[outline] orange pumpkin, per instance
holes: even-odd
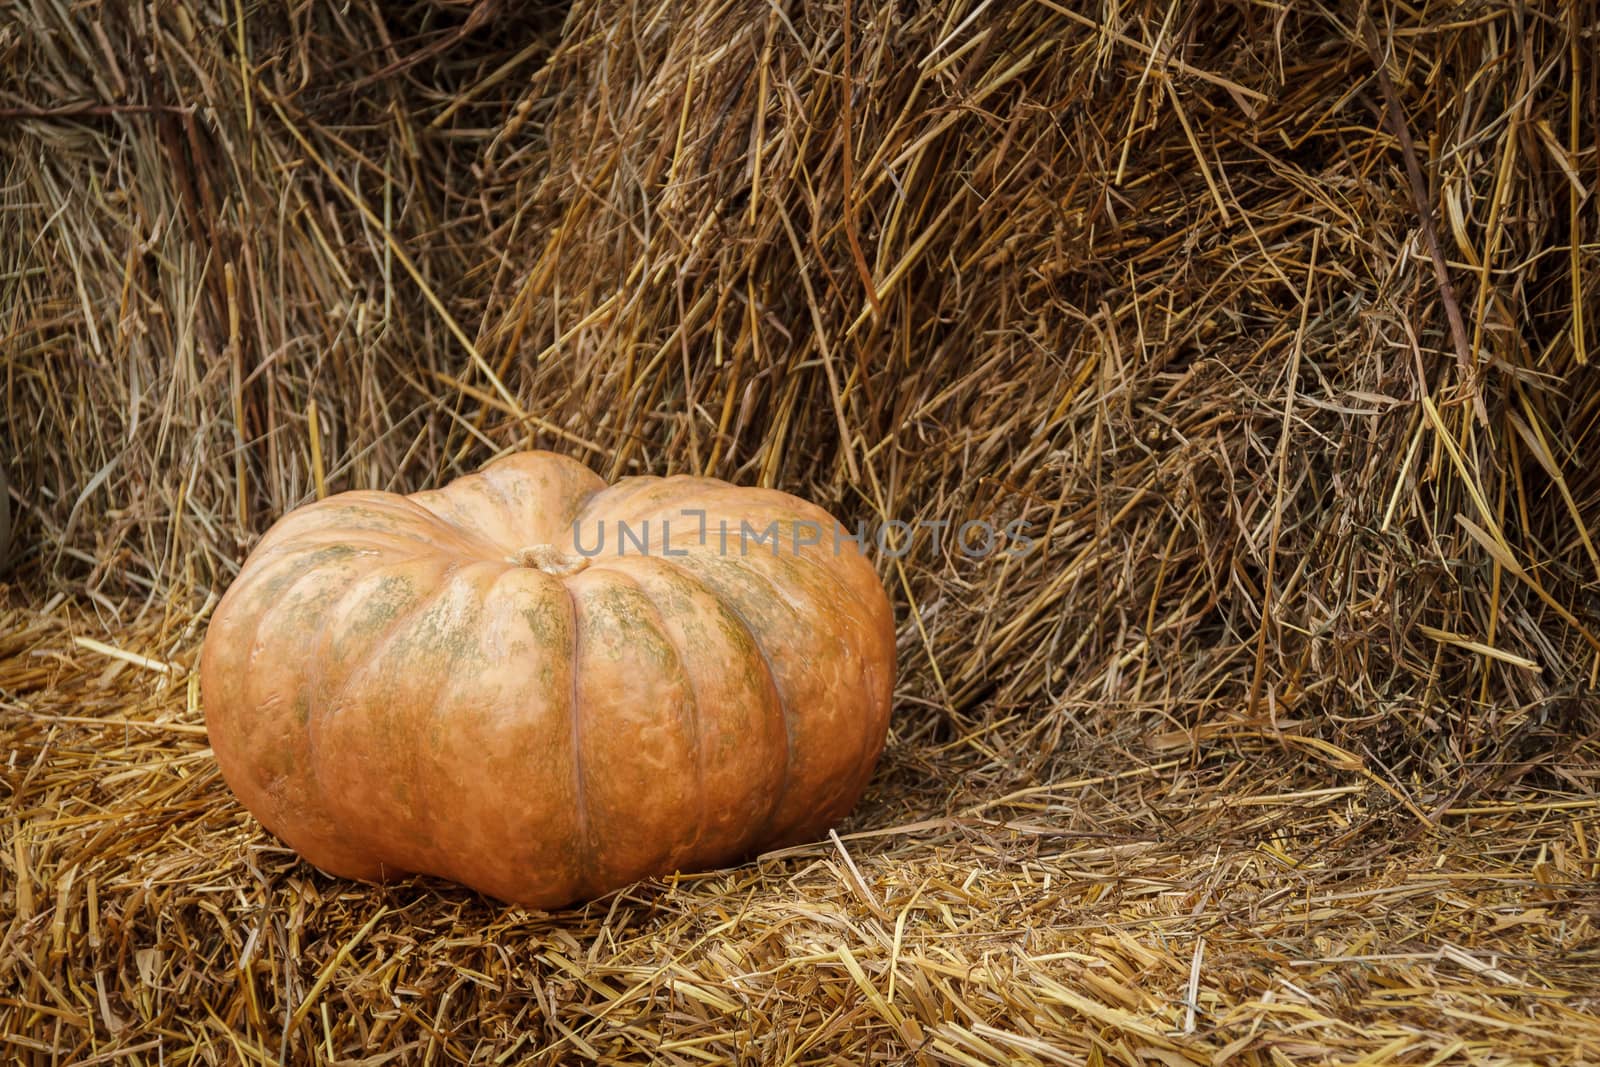
[[[201,685],[211,743],[227,783],[264,825],[325,872],[374,881],[416,872],[449,878],[505,900],[549,908],[610,891],[645,876],[724,865],[765,848],[817,837],[846,813],[860,796],[885,740],[895,670],[893,617],[874,569],[824,510],[784,493],[695,477],[629,478],[610,486],[579,463],[547,452],[510,455],[439,490],[406,496],[366,491],[343,493],[295,510],[268,531],[214,612],[202,654]]]

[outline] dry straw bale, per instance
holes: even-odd
[[[0,635],[7,813],[0,821],[0,1036],[39,1062],[125,1054],[133,1062],[611,1058],[978,1062],[1595,1059],[1596,706],[1600,400],[1600,211],[1600,14],[1593,3],[791,2],[104,3],[0,0],[0,344],[16,560]],[[649,885],[563,916],[531,916],[426,883],[377,890],[326,879],[297,864],[232,803],[211,764],[190,673],[208,609],[271,517],[325,491],[425,486],[527,445],[568,451],[609,475],[698,471],[807,493],[849,520],[1030,522],[1040,545],[1024,558],[915,550],[880,562],[901,619],[902,686],[887,765],[846,838],[708,876]]]

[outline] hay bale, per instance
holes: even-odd
[[[1600,442],[1595,16],[1587,5],[1264,6],[1252,3],[785,3],[589,0],[550,6],[464,3],[65,5],[4,0],[0,14],[0,349],[22,551],[0,647],[18,818],[4,822],[8,963],[24,996],[0,1005],[0,1030],[32,1050],[184,1049],[196,1058],[543,1055],[1148,1060],[1446,1054],[1461,1027],[1486,1048],[1535,1026],[1544,1056],[1594,1057],[1597,1028],[1554,1005],[1594,986],[1581,886],[1593,877],[1600,477],[1585,459]],[[326,491],[428,485],[529,445],[561,449],[612,475],[693,471],[800,491],[854,521],[1027,523],[1037,549],[970,559],[949,539],[878,557],[901,619],[903,683],[889,760],[850,837],[554,918],[503,912],[441,887],[369,890],[312,876],[235,809],[211,768],[186,678],[211,603],[272,516]],[[1300,1036],[1275,1037],[1290,998]]]
[[[1499,59],[1498,28],[1418,25],[1402,36],[1299,8],[1267,20],[1251,4],[1150,8],[1115,26],[1051,3],[977,8],[812,5],[580,4],[549,67],[556,94],[544,172],[522,181],[550,224],[526,229],[513,260],[534,265],[490,308],[487,350],[509,370],[537,351],[530,390],[543,412],[601,412],[584,427],[625,465],[691,467],[793,485],[880,517],[1029,519],[1046,549],[1019,566],[915,556],[899,577],[906,606],[924,613],[907,650],[926,695],[965,726],[988,709],[1117,709],[1167,703],[1179,720],[1265,721],[1381,717],[1387,743],[1433,751],[1416,714],[1441,702],[1520,707],[1586,684],[1594,667],[1596,619],[1580,594],[1600,573],[1590,542],[1595,484],[1579,463],[1595,415],[1585,355],[1596,335],[1573,301],[1594,258],[1561,229],[1572,194],[1550,141],[1519,141],[1522,122],[1567,130],[1572,89],[1555,72],[1574,40],[1561,22],[1526,26],[1526,54]],[[1527,86],[1514,120],[1490,114],[1491,91],[1441,74],[1487,68]],[[1471,749],[1503,731],[1503,715],[1453,708],[1435,725]]]

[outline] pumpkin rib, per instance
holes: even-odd
[[[306,566],[292,577],[267,606],[255,619],[255,625],[251,627],[245,662],[239,666],[242,673],[248,675],[254,672],[256,657],[261,649],[260,636],[268,621],[275,617],[276,613],[293,602],[292,595],[308,578],[318,576],[322,566],[327,561],[314,558],[314,553],[293,553],[285,555],[285,559],[294,560],[296,555],[300,556],[299,562],[303,562]],[[242,587],[245,592],[253,592],[253,585],[260,580],[258,575],[252,575],[250,584]]]
[[[869,608],[858,585],[843,578],[834,569],[817,563],[809,554],[791,552],[789,557],[802,561],[814,572],[823,574],[836,585],[847,593],[854,604],[862,608]],[[750,490],[718,483],[713,479],[702,479],[714,483],[704,489],[707,494],[735,495]],[[815,522],[821,519],[830,523],[835,520],[820,509],[815,509],[816,515],[790,514],[791,521],[798,519]],[[669,509],[669,502],[664,502],[638,517],[642,519],[661,517],[660,513]],[[680,514],[685,511],[680,505],[675,508]],[[862,562],[871,568],[865,557],[861,555]],[[706,507],[708,521],[711,516],[711,509]],[[682,488],[701,488],[697,486],[686,485]],[[852,614],[856,621],[862,621],[858,615]],[[730,518],[726,513],[721,518]],[[827,542],[819,542],[819,547]]]
[[[740,565],[739,570],[743,573],[757,578],[776,594],[777,600],[797,619],[803,623],[807,615],[780,583],[760,569]],[[817,810],[829,810],[844,794],[849,784],[835,781],[834,790],[823,799],[813,805]]]
[[[632,499],[649,490],[680,476],[670,476],[666,478],[656,478],[648,476],[633,475],[610,484],[599,490],[596,496],[585,502],[585,506],[579,513],[590,510],[597,502],[596,498],[601,498],[602,510],[609,513],[614,519]]]
[[[499,510],[503,525],[508,528],[515,525],[519,517],[518,513],[519,509],[505,491],[500,479],[492,478],[484,471],[480,471],[452,483],[452,488],[459,488],[463,493],[469,490],[481,493],[484,498]]]
[[[716,480],[693,475],[680,474],[663,477],[643,476],[630,476],[610,485],[603,487],[591,494],[573,514],[572,523],[588,518],[643,521],[661,517],[660,512],[667,510],[673,499],[687,494],[697,488],[710,488],[716,484]],[[636,499],[652,491],[662,492],[664,499],[646,505],[643,509],[628,513],[628,509],[638,505]],[[678,506],[675,510],[681,514],[684,510]]]
[[[323,779],[318,740],[317,724],[331,703],[321,699],[327,680],[326,646],[332,639],[332,627],[335,621],[343,617],[346,602],[376,576],[385,575],[388,570],[427,558],[422,556],[413,556],[394,561],[388,561],[360,576],[328,604],[317,625],[313,645],[312,662],[304,683],[307,691],[308,719],[305,730],[308,771],[307,775],[312,787],[323,800],[324,821],[334,825],[338,822],[328,811],[328,789]],[[379,881],[395,876],[384,861],[371,855],[370,849],[363,849],[355,859],[356,866],[376,869]],[[354,670],[347,673],[341,684],[340,692],[358,671]],[[426,598],[418,595],[418,602]]]
[[[306,559],[304,569],[287,581],[287,584],[274,600],[256,617],[254,626],[250,628],[250,638],[246,646],[245,662],[239,666],[242,676],[248,677],[254,673],[256,657],[261,649],[260,636],[268,620],[274,617],[277,612],[291,602],[291,594],[304,580],[313,575],[319,570],[321,561]]]
[[[457,581],[465,586],[462,599],[466,601],[479,600],[476,581],[467,577],[472,570],[496,565],[494,560],[480,559],[450,565],[439,575],[435,585],[417,598],[423,609],[410,614],[409,624],[386,635],[379,647],[385,650],[403,632],[415,626],[428,611],[436,609]],[[413,836],[425,842],[436,841],[438,837],[420,830],[431,822],[431,814],[435,808],[448,807],[434,804],[427,787],[432,776],[422,772],[428,768],[422,746],[413,740],[399,747],[399,754],[408,771],[406,776],[413,786],[413,803],[408,822]],[[451,687],[451,670],[446,668],[430,693],[415,704],[412,716],[404,725],[414,732],[439,719],[439,706]],[[414,859],[422,860],[404,869],[412,873],[436,875],[440,873],[425,847]],[[383,653],[369,649],[366,655],[369,663],[380,661]]]
[[[332,526],[348,532],[389,534],[424,541],[447,537],[464,547],[482,551],[492,550],[492,541],[481,534],[404,497],[384,498],[393,494],[362,494],[359,500],[345,501],[333,496],[308,507],[322,520],[312,525],[312,533],[325,531]],[[342,519],[366,520],[371,525],[343,526]]]
[[[431,527],[440,534],[447,535],[454,540],[459,551],[464,555],[480,555],[485,558],[495,557],[502,548],[494,540],[463,524],[437,514],[407,497],[398,497],[408,505],[407,512],[426,518]],[[416,536],[416,540],[423,544],[438,543],[425,536]]]
[[[332,623],[343,617],[345,602],[361,588],[389,569],[411,561],[405,560],[384,563],[345,590],[323,616],[318,625],[316,678],[313,694],[319,698],[312,704],[306,730],[306,737],[310,775],[319,790],[325,789],[322,772],[323,762],[319,735],[329,710],[337,706],[338,698],[362,669],[360,664],[347,672],[331,694],[322,692],[327,684],[326,669],[327,657],[321,653],[324,645],[332,639]],[[371,855],[371,849],[360,848],[360,860],[377,867],[380,881],[392,877],[389,863]],[[399,612],[386,629],[392,632],[426,597],[419,594],[405,611]]]
[[[863,664],[874,662],[876,650],[869,646],[871,634],[877,627],[876,615],[861,583],[848,581],[834,568],[823,565],[807,554],[791,553],[790,557],[804,564],[812,574],[823,574],[847,594],[851,604],[847,615],[855,625],[850,631],[855,639],[849,645]],[[881,755],[882,742],[874,744],[873,740],[887,729],[887,716],[881,725],[874,723],[874,715],[863,716],[864,745],[860,747],[856,769],[846,787],[846,792],[862,788]],[[797,616],[804,618],[806,614],[801,605],[797,605],[775,578],[761,569],[745,567],[744,572],[758,575],[774,588]],[[859,560],[876,581],[876,576],[865,556],[858,553]],[[889,701],[892,705],[892,688]]]
[[[590,882],[590,857],[594,848],[586,790],[586,775],[583,758],[580,689],[582,645],[580,627],[581,610],[576,595],[566,581],[556,578],[557,582],[565,593],[571,610],[571,639],[569,717],[573,758],[575,823],[580,847],[574,860],[575,895],[588,895]]]
[[[399,553],[410,553],[403,558],[410,559],[422,558],[439,554],[441,547],[437,542],[395,534],[382,533],[375,536],[312,537],[298,538],[292,543],[271,545],[267,548],[264,555],[270,556],[280,552],[297,553],[312,548],[323,548],[347,546],[356,546],[359,552],[390,556]],[[380,538],[393,538],[396,543],[384,544]],[[373,534],[377,531],[361,531],[362,535]]]
[[[330,624],[354,589],[361,587],[366,575],[352,582],[335,598],[318,623],[312,642],[311,664],[304,680],[308,711],[306,727],[304,732],[307,755],[307,776],[313,790],[321,797],[327,793],[319,771],[316,747],[316,732],[312,723],[320,709],[318,698],[325,681],[327,659],[324,653],[324,647],[330,639]],[[327,804],[325,799],[322,804],[325,821],[332,823],[337,821],[327,814]],[[377,866],[381,878],[383,867],[382,863],[369,860],[367,866]]]
[[[561,525],[569,529],[578,516],[596,496],[610,488],[606,482],[583,464],[565,457],[549,453],[541,453],[536,461],[509,463],[502,467],[499,463],[491,464],[478,473],[487,479],[498,481],[503,469],[506,477],[529,479],[534,477],[528,466],[537,465],[542,473],[548,471],[558,483],[557,489],[570,492],[572,488],[578,487],[563,514]],[[526,517],[513,509],[509,512],[519,520]],[[579,484],[585,481],[593,483],[586,488]],[[540,485],[548,489],[541,478]]]
[[[409,765],[415,803],[409,822],[414,837],[425,843],[437,842],[448,837],[448,828],[435,823],[435,815],[449,816],[451,806],[448,798],[436,798],[430,785],[434,780],[429,753],[433,750],[414,739],[405,748],[405,762]],[[453,583],[460,583],[463,587],[461,601],[475,606],[481,619],[489,591],[513,567],[501,561],[485,559],[466,562],[453,573],[443,575],[429,597],[432,607],[436,607],[451,593]],[[441,705],[453,688],[457,663],[452,661],[446,664],[432,693],[418,704],[409,725],[413,731],[423,734],[443,718],[440,714]],[[418,872],[448,878],[447,863],[437,863],[437,844],[421,851],[434,853],[427,862],[417,864]],[[490,567],[488,588],[481,585],[481,577],[472,572]]]
[[[670,558],[653,556],[688,580],[698,584],[719,601],[750,637],[751,643],[761,657],[763,668],[777,696],[775,703],[782,719],[784,744],[783,776],[777,787],[770,810],[760,825],[759,832],[750,835],[750,840],[759,842],[766,837],[782,806],[792,778],[794,752],[791,725],[790,703],[781,687],[778,674],[756,629],[736,604],[702,578]]]
[[[440,500],[449,502],[452,514],[441,516],[442,520],[453,527],[471,531],[488,525],[494,535],[477,534],[492,547],[484,553],[502,554],[515,547],[503,537],[520,524],[508,499],[496,481],[489,479],[481,471],[456,480],[439,492]]]
[[[445,557],[456,559],[462,565],[496,562],[508,566],[514,566],[507,561],[498,560],[452,552],[443,552],[436,546],[429,551],[417,551],[399,556],[400,548],[379,548],[368,543],[359,550],[387,557],[377,563],[377,567],[388,568]],[[313,547],[324,548],[348,544],[353,540],[348,539],[312,542]],[[365,579],[377,571],[370,570],[360,576]],[[301,547],[297,545],[290,551],[299,552]]]
[[[869,645],[870,635],[876,627],[871,608],[862,595],[860,583],[846,581],[835,569],[822,565],[807,555],[795,553],[790,558],[800,561],[813,574],[825,575],[848,599],[845,614],[854,625],[846,628],[847,644],[854,656],[864,665],[874,660],[873,650]],[[883,732],[870,713],[861,717],[862,741],[855,771],[849,781],[840,783],[843,793],[855,789],[877,760],[881,747],[873,744],[874,736]],[[799,618],[807,617],[804,605],[796,603],[779,581],[762,569],[746,567],[745,572],[757,575],[771,586]],[[861,562],[871,568],[862,555]]]
[[[432,692],[415,707],[407,724],[413,735],[401,754],[409,768],[414,797],[410,820],[411,836],[422,842],[418,858],[426,857],[426,861],[415,865],[419,873],[448,877],[444,870],[449,862],[437,862],[439,834],[433,832],[435,811],[450,812],[448,803],[436,803],[429,786],[432,776],[426,774],[427,760],[421,738],[440,717],[438,711],[453,687],[456,662],[449,660],[438,674],[438,683]],[[453,592],[453,585],[457,582],[463,586],[461,601],[477,604],[482,617],[483,591],[478,583],[477,569],[491,568],[491,586],[511,567],[497,560],[468,560],[451,573],[443,574],[426,599],[434,609]]]
[[[878,628],[870,605],[864,600],[859,583],[848,582],[831,568],[821,565],[812,558],[796,554],[794,558],[802,560],[813,574],[825,574],[847,593],[853,603],[845,613],[854,625],[846,630],[850,638],[847,645],[862,665],[870,664],[877,658],[870,644],[872,632]],[[870,695],[863,703],[866,714],[860,715],[861,745],[857,747],[859,753],[851,778],[840,782],[840,791],[834,795],[835,800],[864,788],[865,781],[881,754],[881,738],[887,726],[886,718],[881,724],[871,710],[876,702]],[[756,570],[758,574],[778,589],[778,583],[763,571]],[[805,612],[791,600],[790,607],[804,618]],[[861,556],[862,565],[871,573],[870,564]],[[865,686],[870,679],[862,676],[861,683]]]
[[[253,677],[257,670],[257,658],[263,646],[260,637],[268,621],[276,618],[277,613],[294,603],[294,593],[311,578],[320,576],[325,560],[315,559],[315,553],[311,553],[297,561],[305,564],[304,568],[287,581],[285,586],[256,618],[256,624],[251,630],[244,663],[232,665],[242,679]],[[246,772],[275,806],[280,806],[275,802],[271,789],[251,770]],[[307,775],[318,798],[325,794],[320,783],[316,781],[313,768]],[[244,592],[249,593],[258,577],[252,575],[252,583],[242,587]],[[279,810],[273,812],[275,822],[289,813]],[[292,553],[287,559],[294,560]],[[309,736],[306,744],[309,749]]]
[[[641,597],[655,613],[664,642],[672,651],[689,693],[689,703],[692,710],[690,728],[697,799],[696,807],[697,815],[693,838],[684,848],[684,853],[692,857],[697,856],[699,846],[704,837],[707,819],[705,764],[701,727],[701,704],[693,673],[689,669],[685,652],[666,623],[665,613],[646,587],[634,575],[623,569],[615,567],[604,567],[603,572],[620,576],[638,591]]]
[[[728,600],[687,568],[675,566],[669,558],[634,557],[601,566],[602,573],[622,570],[642,584],[654,583],[662,597],[670,597],[675,588],[692,599],[708,601],[717,621],[729,634],[721,640],[722,653],[751,666],[740,709],[760,713],[746,722],[749,732],[738,734],[743,744],[751,746],[762,769],[757,777],[744,779],[745,783],[759,783],[754,795],[741,798],[752,807],[733,808],[745,814],[745,825],[732,838],[722,809],[705,800],[701,809],[705,816],[698,838],[702,848],[714,828],[720,843],[715,854],[701,853],[702,859],[711,854],[722,860],[747,855],[780,802],[773,792],[775,786],[789,781],[789,727],[775,672],[752,625]],[[726,730],[724,703],[706,703],[696,680],[700,672],[700,656],[680,655],[704,729],[697,729],[700,781],[706,798],[718,794],[711,786],[724,770],[713,755],[707,729],[721,736]],[[686,630],[681,638],[691,650],[697,646]],[[681,630],[688,620],[674,613],[671,617]],[[658,617],[667,619],[657,602]]]
[[[464,551],[492,552],[494,546],[490,541],[470,528],[461,525],[404,496],[376,491],[356,491],[356,500],[344,500],[334,497],[315,502],[279,521],[263,538],[262,546],[282,540],[297,528],[290,520],[301,517],[318,519],[312,524],[313,530],[325,525],[330,517],[358,516],[362,509],[411,521],[424,520],[436,534],[448,535]],[[380,533],[437,546],[438,539],[400,532],[392,528],[358,526],[353,528],[356,533]]]
[[[326,695],[319,710],[322,714],[312,716],[312,720],[326,726],[326,716],[338,706],[354,681],[375,663],[380,662],[382,653],[403,629],[437,601],[439,592],[462,565],[456,560],[451,560],[445,566],[430,589],[421,590],[413,603],[386,626],[383,632],[363,648],[362,664],[349,672],[332,692]],[[325,789],[326,785],[321,780],[322,761],[318,752],[318,729],[308,724],[308,746],[312,755],[312,764],[319,786]],[[386,868],[392,866],[380,857],[373,856],[369,841],[363,841],[364,850],[370,860]],[[385,877],[408,873],[396,866],[393,873],[386,873]],[[329,620],[325,618],[323,625],[325,631]]]

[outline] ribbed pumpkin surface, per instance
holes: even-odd
[[[268,532],[216,609],[202,654],[201,683],[210,740],[228,784],[264,825],[324,871],[367,880],[420,872],[449,878],[503,899],[549,908],[609,891],[644,876],[721,865],[773,845],[815,837],[845,814],[861,794],[885,739],[895,668],[892,612],[877,574],[823,511],[788,494],[701,478],[630,478],[610,486],[577,462],[550,453],[521,453],[436,490],[405,496],[376,492],[343,493],[291,512]],[[777,544],[741,535],[773,530]]]

